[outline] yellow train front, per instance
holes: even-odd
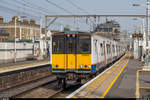
[[[58,80],[59,78],[59,83],[62,83],[62,81],[64,86],[67,79],[68,80],[72,80],[80,82],[81,80],[82,79],[87,77],[85,76],[92,72],[91,71],[92,66],[91,65],[91,36],[89,33],[79,32],[72,32],[64,33],[66,32],[62,32],[60,33],[56,33],[52,35],[52,47],[51,64],[51,72],[57,75]]]

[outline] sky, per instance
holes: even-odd
[[[49,1],[45,0],[0,0],[0,15],[4,17],[5,19],[5,21],[9,21],[12,16],[28,16],[28,18],[36,19],[37,23],[40,23],[40,19],[39,18],[41,17],[44,24],[44,21],[43,16],[46,15],[68,15],[75,14],[73,15],[92,14],[96,15],[111,14],[133,14],[131,15],[138,14],[142,14],[142,15],[146,13],[146,0],[47,0]],[[80,28],[80,30],[90,30],[90,26],[86,24],[86,20],[85,18],[81,19],[77,18],[72,18],[66,19],[68,18],[62,19],[63,18],[58,18],[55,22],[50,28],[55,29],[60,29],[62,25],[64,26],[68,26],[73,29]],[[138,28],[142,23],[142,21],[139,17],[137,20],[133,20],[133,18],[107,18],[109,20],[115,20],[119,22],[121,26],[122,30],[127,30],[133,32],[137,26]],[[101,18],[100,19],[97,23],[104,23],[106,20],[106,18]],[[136,3],[141,4],[141,6],[137,7],[133,7],[132,4],[133,4]]]

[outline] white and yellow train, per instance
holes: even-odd
[[[119,42],[97,35],[93,33],[81,32],[59,32],[61,33],[56,33],[52,35],[52,40],[51,54],[50,59],[51,57],[51,64],[50,71],[55,74],[56,74],[58,79],[60,80],[59,83],[63,82],[63,85],[65,85],[66,80],[75,80],[80,82],[81,80],[82,79],[94,74],[102,68],[118,59],[120,57],[124,54],[125,54],[126,48],[127,47],[123,44]]]

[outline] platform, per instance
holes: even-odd
[[[122,57],[122,58],[109,68],[104,71],[104,72],[100,74],[96,77],[84,85],[74,92],[65,98],[136,98],[135,91],[136,93],[136,71],[140,69],[142,69],[143,64],[140,61],[132,59],[131,57],[132,53],[131,52],[127,52],[125,56]]]
[[[19,62],[8,64],[1,64],[0,67],[0,73],[3,72],[11,70],[19,69],[24,68],[37,66],[42,65],[50,64],[50,62],[47,58],[46,60],[41,60],[29,61]]]

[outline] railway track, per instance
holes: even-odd
[[[87,81],[83,82],[83,84],[78,84],[67,86],[66,90],[61,89],[61,87],[57,85],[57,83],[56,76],[51,74],[50,75],[49,68],[50,67],[46,67],[45,65],[45,69],[46,70],[40,70],[40,68],[42,68],[43,69],[44,67],[39,67],[39,69],[33,69],[31,68],[32,71],[37,72],[34,70],[38,70],[37,71],[39,75],[37,75],[35,79],[35,76],[34,79],[30,80],[27,80],[21,84],[16,85],[8,87],[5,88],[0,91],[0,97],[4,97],[21,98],[64,98],[71,93],[77,89],[81,86],[88,81],[94,77],[89,78]],[[29,69],[25,69],[27,70],[15,71],[16,73],[18,72],[20,76],[20,72],[24,71],[24,73],[27,73],[27,76],[30,71]],[[8,76],[14,73],[12,72],[10,72],[6,74]],[[109,68],[110,65],[106,68],[106,69]],[[100,73],[105,69],[104,69],[99,72]],[[48,70],[46,69],[48,68]],[[46,74],[47,73],[49,74]]]
[[[37,80],[31,81],[27,83],[15,86],[16,87],[12,87],[8,89],[1,91],[0,96],[1,97],[8,97],[11,98],[9,97],[13,98],[19,95],[24,93],[25,92],[32,90],[40,86],[51,83],[51,82],[56,81],[56,77],[51,75],[49,75],[49,76],[41,78]]]
[[[67,86],[67,88],[65,90],[61,89],[62,88],[57,85],[57,81],[55,81],[42,85],[38,87],[25,92],[14,97],[17,98],[64,98],[69,95],[69,94],[73,92],[87,82],[93,78],[92,76],[91,78],[90,78],[86,81],[83,82],[83,84],[78,84],[78,83],[76,84]],[[104,69],[99,72],[100,73],[104,70],[106,70]],[[105,69],[109,68],[110,66],[109,64],[108,67]]]
[[[63,91],[63,89],[60,89],[62,88],[57,85],[57,81],[55,80],[56,81],[52,81],[48,83],[35,88],[24,92],[18,95],[14,96],[14,98],[49,98],[54,96]]]
[[[49,72],[49,64],[44,64],[46,65],[39,65],[31,67],[21,68],[9,71],[0,72],[0,98],[7,97],[7,98],[11,97],[15,97],[14,96],[24,92],[40,86],[44,84],[46,84],[52,81],[56,80],[56,77]]]
[[[44,85],[42,85],[38,87],[25,92],[13,97],[14,98],[64,98],[71,93],[77,89],[81,86],[83,85],[79,84],[77,85],[75,84],[76,85],[71,85],[66,88],[65,90],[58,86],[56,81],[55,81],[48,83]]]

